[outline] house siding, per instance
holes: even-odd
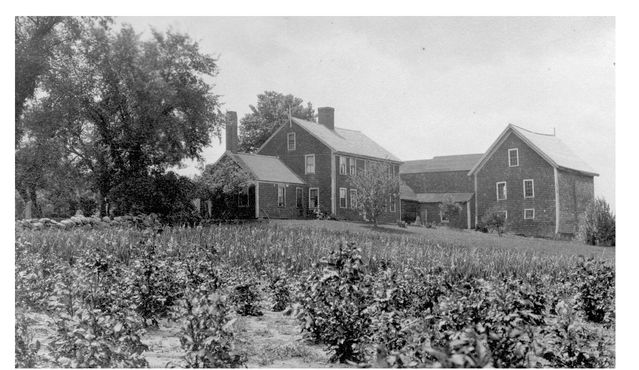
[[[293,219],[294,218],[302,218],[304,215],[304,210],[299,210],[296,205],[296,187],[301,187],[303,186],[292,184],[283,184],[285,189],[285,206],[283,207],[278,206],[278,186],[281,184],[260,182],[259,189],[260,217]],[[307,207],[308,201],[306,200],[303,207]]]
[[[544,236],[553,236],[555,232],[555,199],[554,168],[546,161],[514,134],[509,133],[477,173],[477,191],[478,219],[480,220],[489,208],[496,205],[500,209],[508,212],[507,230],[518,234]],[[496,182],[507,182],[507,200],[496,201]],[[534,179],[534,198],[524,198],[523,179]],[[519,155],[519,166],[509,168],[508,150],[512,148],[517,148]],[[527,207],[535,209],[535,220],[524,220],[524,211]]]
[[[286,125],[275,133],[263,147],[258,152],[258,154],[276,156],[283,162],[306,183],[305,190],[305,204],[308,204],[308,188],[319,188],[319,195],[320,211],[327,214],[331,214],[331,161],[332,153],[331,149],[311,135],[297,124],[293,123],[290,125]],[[305,154],[315,154],[315,174],[305,174]],[[292,151],[288,151],[287,144],[287,134],[294,131],[296,138],[296,149]]]
[[[594,198],[594,179],[595,178],[571,171],[562,170],[558,170],[559,199],[560,219],[558,230],[560,234],[576,234],[580,220],[583,216],[587,206]]]
[[[462,171],[447,171],[412,173],[405,173],[401,174],[401,179],[416,193],[474,193],[474,179],[468,176],[468,171],[464,170]],[[427,210],[427,222],[432,223],[440,223],[439,208],[439,203],[424,203],[418,209]],[[468,228],[468,222],[467,203],[462,203],[463,210],[456,216],[450,219],[449,226],[459,228]],[[471,215],[471,228],[475,227],[474,218],[474,199],[470,199]],[[402,205],[407,205],[409,211],[414,209],[406,201]]]

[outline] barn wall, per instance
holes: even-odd
[[[506,210],[508,215],[507,224],[507,230],[512,232],[526,235],[553,236],[555,231],[555,201],[554,168],[546,161],[514,134],[510,133],[494,152],[477,174],[477,183],[478,217],[479,221],[490,207],[495,206],[501,210]],[[523,189],[523,179],[534,179],[534,198],[524,198]],[[509,167],[507,150],[512,148],[518,148],[519,154],[519,167]],[[496,193],[496,182],[506,181],[507,185],[507,199],[498,201]],[[524,208],[535,208],[535,220],[524,220]]]
[[[588,176],[578,173],[572,171],[558,170],[559,197],[560,213],[559,233],[566,234],[576,234],[579,222],[583,216],[587,206],[594,198],[594,177]]]

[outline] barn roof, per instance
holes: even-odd
[[[400,184],[400,198],[403,200],[416,201],[420,203],[441,203],[445,201],[451,196],[453,202],[461,203],[470,201],[472,199],[473,193],[415,193],[410,187],[405,184]]]
[[[512,124],[509,124],[497,139],[486,152],[473,168],[469,171],[469,175],[476,173],[484,164],[497,148],[506,138],[508,134],[513,133],[528,145],[532,149],[554,167],[573,170],[592,176],[599,176],[591,167],[580,158],[564,143],[554,135],[544,134],[534,132]]]
[[[404,181],[400,179],[400,199],[404,200],[417,201],[417,196],[413,189],[407,185]]]
[[[250,173],[254,180],[281,183],[304,184],[304,182],[277,157],[246,153],[236,153],[226,152],[226,155],[228,155],[232,158],[245,170]]]
[[[431,159],[405,161],[400,167],[400,174],[432,172],[463,171],[469,171],[481,158],[483,154],[470,154],[441,156],[436,156]]]
[[[321,124],[304,120],[292,116],[292,121],[297,124],[326,145],[336,152],[374,158],[390,160],[397,162],[401,162],[401,160],[378,144],[360,131],[345,129],[336,127],[332,130]]]

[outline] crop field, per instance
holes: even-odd
[[[589,247],[573,243],[449,230],[385,227],[373,231],[360,223],[277,222],[188,228],[158,228],[108,227],[33,230],[17,227],[15,245],[16,367],[305,367],[362,366],[385,367],[615,367],[615,294],[614,249]]]

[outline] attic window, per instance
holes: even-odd
[[[512,149],[509,149],[508,151],[509,163],[509,167],[515,167],[519,166],[518,149],[516,148]]]
[[[296,148],[296,137],[295,132],[291,132],[287,134],[287,143],[288,151],[294,151]]]

